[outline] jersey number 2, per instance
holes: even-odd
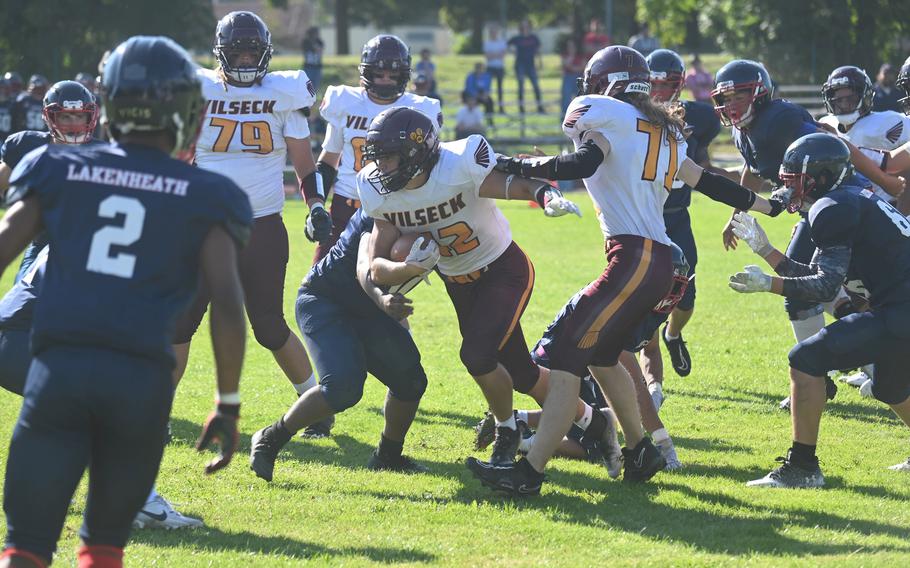
[[[140,237],[143,229],[145,214],[145,208],[138,199],[114,195],[99,202],[98,216],[105,219],[113,219],[120,215],[124,216],[123,226],[105,226],[94,233],[91,244],[86,268],[90,271],[127,279],[132,278],[135,268],[136,256],[125,252],[111,253],[111,246],[125,247],[135,243]]]
[[[668,167],[664,177],[664,188],[669,192],[672,188],[678,170],[677,139],[672,133],[667,132],[665,137],[663,128],[646,120],[637,119],[637,131],[648,135],[648,144],[642,176],[642,180],[651,181],[656,180],[659,157],[662,140],[666,139],[670,152]]]

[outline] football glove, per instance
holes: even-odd
[[[772,208],[773,208],[771,216],[776,216],[781,210],[790,210],[789,207],[794,190],[791,188],[785,186],[774,189],[769,199],[772,204]],[[778,212],[775,203],[779,204],[780,208]]]
[[[440,252],[439,247],[435,240],[420,236],[414,242],[404,262],[409,265],[419,267],[425,271],[429,271],[435,267],[440,257]]]
[[[559,217],[568,214],[574,214],[581,218],[582,214],[576,204],[570,200],[566,199],[557,188],[545,183],[535,193],[535,200],[542,208],[546,216],[551,217]]]
[[[240,404],[229,404],[219,403],[216,408],[208,417],[203,427],[202,433],[196,443],[196,450],[201,452],[214,442],[221,446],[219,455],[205,466],[205,474],[211,474],[227,466],[230,462],[238,444],[238,425]]]
[[[770,253],[773,249],[769,242],[767,235],[754,217],[745,212],[737,212],[731,221],[732,228],[733,232],[736,237],[745,241],[754,252],[763,257]]]
[[[737,273],[730,277],[729,286],[734,290],[741,293],[768,292],[771,288],[771,277],[763,272],[760,267],[753,265],[749,265],[744,268],[744,272]]]
[[[321,203],[316,203],[310,208],[310,212],[306,219],[305,232],[306,238],[311,242],[318,242],[322,243],[328,241],[331,237],[333,226],[330,214]]]

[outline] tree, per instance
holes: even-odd
[[[0,64],[5,69],[14,69],[27,76],[33,73],[45,74],[53,81],[63,77],[72,77],[79,71],[95,72],[103,53],[133,35],[168,35],[189,49],[208,49],[211,45],[215,23],[210,0],[158,0],[151,2],[140,0],[44,0],[37,2],[30,0],[0,0],[0,13],[17,16],[0,18]]]

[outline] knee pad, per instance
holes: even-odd
[[[467,371],[473,376],[483,375],[491,372],[497,367],[498,363],[497,352],[487,349],[481,349],[476,345],[464,342],[460,350],[460,358]]]
[[[789,352],[788,357],[789,363],[792,368],[812,376],[825,376],[829,369],[828,361],[831,362],[831,354],[824,341],[825,330],[822,330],[818,335],[809,340],[799,343]]]
[[[336,413],[340,413],[345,410],[354,406],[360,401],[363,395],[363,390],[366,379],[366,375],[364,374],[356,380],[347,380],[341,381],[336,378],[320,382],[320,390],[328,403]]]
[[[819,304],[815,304],[799,300],[792,300],[786,297],[783,304],[791,321],[795,321],[804,320],[823,313],[823,306]]]
[[[394,389],[390,387],[389,390],[393,397],[404,402],[415,402],[420,400],[425,392],[428,384],[428,380],[423,366],[419,364],[408,372],[401,374],[400,378],[395,384]]]
[[[256,340],[262,346],[271,351],[276,351],[282,348],[285,344],[290,334],[290,329],[282,315],[277,315],[255,316],[250,315],[250,322],[253,329]]]

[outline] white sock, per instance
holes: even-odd
[[[312,388],[312,387],[317,386],[318,383],[316,379],[315,373],[312,373],[308,379],[302,383],[293,385],[298,395],[301,395]]]
[[[678,339],[680,335],[671,335],[669,332],[669,326],[664,327],[664,336],[668,341],[672,341]]]
[[[496,420],[496,427],[505,427],[513,430],[517,430],[517,426],[514,414],[514,412],[510,415],[509,419],[503,422]]]
[[[593,415],[593,411],[592,407],[586,404],[584,407],[584,411],[583,416],[574,422],[582,431],[585,431],[590,424],[592,420]]]
[[[660,443],[670,438],[669,434],[665,428],[661,428],[651,433],[652,438],[655,443]]]
[[[158,493],[155,486],[153,486],[149,495],[145,503],[149,503],[153,501],[158,495]]]
[[[801,342],[818,333],[825,325],[824,314],[818,314],[807,319],[799,320],[791,320],[792,329],[797,342]]]
[[[662,384],[658,382],[654,382],[648,385],[648,389],[650,393],[659,392],[662,396]]]
[[[527,410],[517,410],[516,413],[516,419],[525,422],[527,425],[529,421],[528,412]]]
[[[527,438],[522,438],[519,445],[519,452],[525,453],[529,452],[536,434],[534,434]]]

